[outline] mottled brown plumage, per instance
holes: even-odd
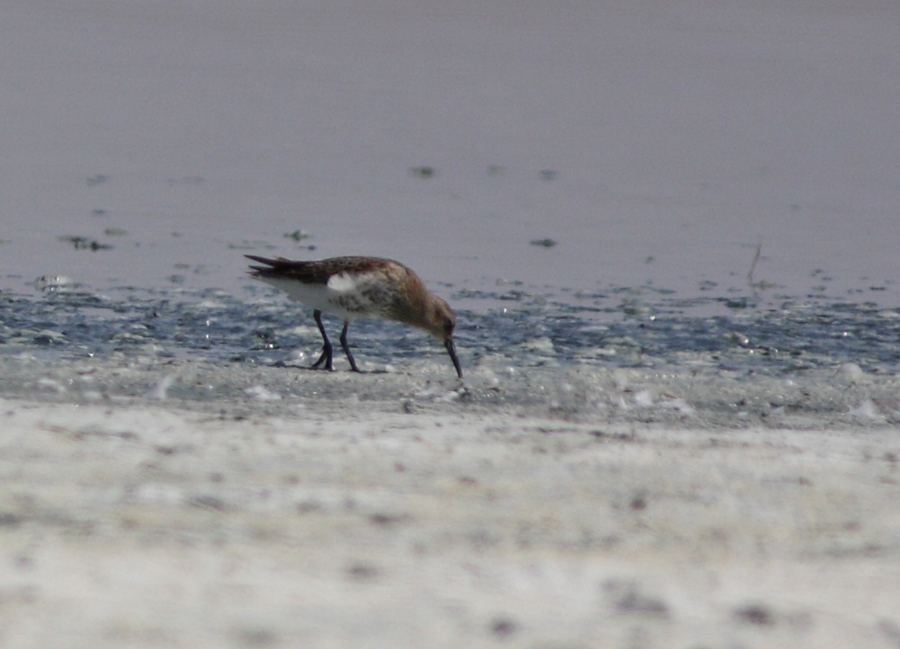
[[[332,348],[321,322],[321,312],[325,311],[342,317],[344,321],[341,342],[353,370],[359,371],[346,343],[346,335],[350,320],[363,317],[377,317],[393,320],[422,329],[443,341],[460,379],[462,375],[452,337],[456,322],[456,315],[445,301],[429,292],[422,281],[411,269],[393,260],[358,256],[339,257],[315,261],[293,261],[282,258],[270,259],[249,255],[245,255],[264,266],[251,266],[251,275],[283,290],[294,299],[313,308],[316,321],[324,342],[323,353],[313,367],[318,367],[324,360],[326,369],[332,369]]]

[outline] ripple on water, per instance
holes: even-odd
[[[244,300],[219,290],[180,289],[144,291],[131,288],[100,295],[78,290],[56,291],[37,297],[3,295],[0,304],[0,356],[36,367],[32,384],[44,393],[52,393],[40,379],[68,385],[47,369],[69,363],[79,372],[91,372],[90,363],[105,363],[121,369],[114,381],[89,386],[94,399],[109,392],[137,396],[152,394],[185,399],[219,399],[227,397],[277,403],[280,395],[368,400],[405,398],[407,404],[474,403],[489,404],[540,404],[557,413],[665,412],[672,417],[693,416],[704,395],[693,394],[684,377],[698,378],[783,381],[786,376],[801,379],[811,372],[831,372],[836,381],[859,388],[869,376],[893,376],[900,358],[900,318],[896,312],[863,305],[787,301],[779,309],[741,309],[718,315],[666,312],[671,303],[649,304],[646,313],[631,317],[551,301],[522,299],[514,306],[460,311],[456,343],[466,371],[467,391],[443,400],[453,388],[441,383],[453,378],[443,347],[420,331],[386,321],[359,321],[352,324],[350,342],[364,370],[378,373],[378,380],[360,382],[346,372],[337,372],[310,385],[302,368],[318,355],[321,342],[308,310],[269,293]],[[736,396],[730,416],[782,416],[797,405],[774,405],[761,395],[759,404]],[[221,387],[232,369],[271,370],[268,380],[284,384],[279,390],[256,376],[250,384]],[[855,412],[858,419],[875,410],[889,419],[893,408],[860,394],[858,403],[831,408]],[[213,377],[188,378],[183,370],[165,372],[163,366],[177,361],[211,364]],[[22,394],[22,381],[0,381],[0,394]],[[634,370],[637,383],[655,380],[657,385],[628,386],[620,372]],[[125,370],[142,364],[157,373],[138,378]],[[342,323],[326,316],[326,327],[336,339]],[[670,394],[665,386],[669,374],[685,380]],[[345,361],[339,353],[335,365],[343,370]],[[841,366],[857,368],[856,373],[837,371]],[[167,376],[166,390],[153,390]],[[262,385],[271,399],[260,398]]]

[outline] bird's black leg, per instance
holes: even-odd
[[[321,357],[311,366],[313,369],[317,368],[325,360],[325,369],[330,371],[333,370],[333,348],[328,338],[321,320],[321,310],[314,310],[314,317],[323,339],[323,351]],[[346,334],[346,326],[344,332]]]
[[[345,321],[340,339],[342,347],[349,361],[352,370],[356,372],[360,372],[350,351],[347,340],[347,334],[349,326],[349,321]]]

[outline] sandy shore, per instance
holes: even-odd
[[[893,425],[810,431],[752,427],[741,430],[680,430],[660,425],[579,423],[509,414],[388,413],[358,407],[298,408],[295,416],[231,416],[142,405],[65,405],[6,400],[0,404],[2,487],[0,499],[0,641],[4,647],[291,647],[900,647],[900,444]]]

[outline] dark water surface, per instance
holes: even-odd
[[[1,294],[0,302],[0,397],[71,403],[165,402],[169,406],[212,410],[240,417],[269,414],[292,416],[308,406],[339,411],[364,409],[505,412],[593,421],[599,424],[659,422],[688,427],[745,427],[751,425],[826,428],[900,423],[900,384],[896,377],[900,351],[900,313],[871,305],[785,299],[778,308],[716,299],[686,302],[659,295],[609,299],[555,300],[552,295],[459,293],[455,300],[483,304],[481,310],[460,310],[456,341],[466,378],[459,383],[441,344],[415,329],[383,321],[357,321],[351,327],[350,342],[363,374],[350,373],[342,353],[336,350],[335,372],[309,370],[322,345],[309,311],[265,287],[250,286],[243,297],[219,290],[121,288],[100,294],[74,286],[49,283],[41,295]],[[336,342],[341,322],[327,317],[326,324]]]
[[[523,293],[476,293],[468,290],[453,297],[471,303],[481,301],[489,308],[460,311],[456,343],[467,366],[497,355],[512,367],[580,364],[619,368],[674,366],[701,360],[717,368],[775,375],[835,367],[852,361],[867,372],[887,374],[895,372],[900,361],[900,311],[873,305],[784,299],[778,307],[759,308],[745,299],[718,298],[684,301],[674,299],[610,300],[607,306],[586,305]],[[265,365],[296,359],[298,350],[315,355],[321,343],[309,310],[266,288],[249,287],[245,299],[220,290],[120,288],[101,294],[66,286],[52,286],[39,295],[0,294],[0,354],[27,352],[60,360],[140,351],[164,357]],[[350,340],[362,360],[371,366],[398,365],[416,359],[444,360],[441,346],[421,332],[392,322],[363,320],[352,323]],[[335,339],[341,322],[325,317]]]

